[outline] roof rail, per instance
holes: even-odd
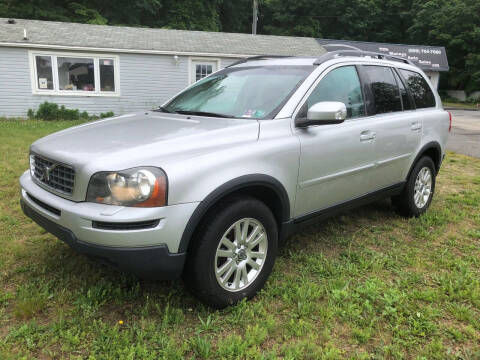
[[[242,59],[239,60],[227,66],[226,67],[226,68],[241,64],[249,61],[256,60],[266,59],[275,58],[286,58],[293,57],[295,56],[285,55],[256,55],[258,56],[253,56]]]
[[[314,63],[314,65],[319,65],[326,61],[336,58],[344,56],[361,57],[369,57],[379,59],[395,61],[404,63],[414,65],[410,60],[397,56],[388,55],[388,54],[367,51],[359,50],[338,50],[334,51],[328,52],[317,59]]]

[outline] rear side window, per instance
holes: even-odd
[[[360,82],[355,66],[344,66],[331,70],[318,84],[307,100],[308,108],[319,102],[330,101],[342,102],[346,105],[347,111],[347,118],[353,118],[360,117],[365,115],[365,109]]]
[[[374,102],[375,114],[379,114],[400,111],[402,110],[402,105],[398,86],[391,68],[382,66],[369,65],[364,67],[367,76],[369,80]]]
[[[419,73],[412,71],[402,69],[398,69],[406,82],[407,87],[413,98],[415,102],[416,108],[426,108],[435,106],[435,97],[430,87],[425,80]]]

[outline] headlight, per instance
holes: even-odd
[[[166,175],[161,169],[152,167],[143,167],[114,172],[101,172],[94,174],[90,180],[87,193],[86,201],[114,205],[142,207],[156,207],[165,206],[167,201],[167,179]]]

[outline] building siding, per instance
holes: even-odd
[[[116,114],[122,114],[135,111],[140,111],[158,106],[188,85],[188,56],[179,56],[177,61],[170,55],[128,54],[113,54],[119,56],[120,80],[120,96],[74,96],[40,95],[32,94],[31,75],[28,48],[0,47],[0,116],[15,117],[25,117],[29,108],[36,109],[43,101],[53,102],[71,109],[77,109],[93,114],[99,114],[103,112],[112,111]],[[221,61],[221,67],[227,66],[237,60],[224,57]]]

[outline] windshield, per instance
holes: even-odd
[[[211,116],[263,119],[274,117],[296,89],[313,70],[313,66],[264,66],[262,67],[249,67],[227,68],[199,81],[176,97],[163,107],[160,111]]]

